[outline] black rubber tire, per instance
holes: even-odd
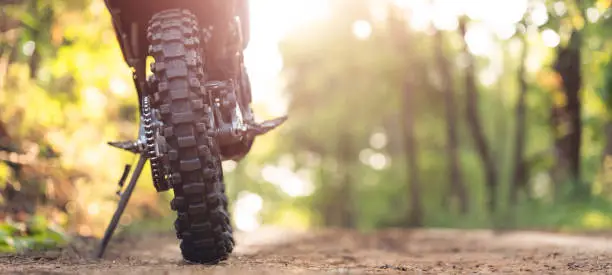
[[[175,226],[177,237],[182,240],[180,246],[184,260],[192,263],[213,264],[226,259],[232,251],[234,246],[230,217],[227,210],[228,206],[218,146],[213,138],[207,135],[211,127],[209,117],[211,113],[206,98],[204,64],[200,43],[199,26],[196,18],[190,11],[174,9],[163,11],[154,15],[149,23],[147,37],[150,43],[149,52],[156,62],[151,67],[153,74],[153,107],[160,111],[164,127],[163,134],[168,144],[168,157],[172,173],[172,186],[175,196],[171,203],[172,209],[178,212]]]

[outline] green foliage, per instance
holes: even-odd
[[[543,181],[558,160],[554,154],[554,138],[550,126],[550,108],[559,100],[554,93],[560,83],[550,67],[556,51],[545,47],[531,37],[540,35],[529,28],[529,59],[540,58],[538,69],[528,69],[528,85],[526,119],[527,124],[525,158],[528,170],[528,192],[532,197],[521,194],[518,206],[508,205],[509,178],[514,172],[513,153],[516,94],[518,89],[516,72],[520,57],[511,53],[504,57],[503,72],[494,84],[479,84],[480,115],[502,177],[499,183],[501,191],[497,201],[502,210],[491,218],[484,204],[486,197],[482,168],[467,129],[464,124],[458,126],[460,134],[460,163],[463,177],[468,186],[471,209],[466,216],[458,214],[456,201],[445,202],[450,191],[448,185],[444,109],[443,99],[439,90],[440,74],[435,70],[431,36],[406,29],[401,33],[388,22],[381,22],[367,15],[342,11],[335,12],[324,22],[300,30],[286,39],[282,47],[287,82],[286,91],[290,96],[289,121],[284,134],[288,141],[281,145],[286,153],[296,156],[305,151],[319,154],[321,158],[335,160],[333,170],[337,176],[328,175],[320,179],[317,201],[327,201],[336,207],[354,207],[356,226],[364,229],[403,225],[410,210],[406,154],[418,153],[419,176],[426,226],[461,227],[522,226],[587,228],[593,225],[583,220],[598,220],[612,212],[596,201],[608,201],[605,197],[591,196],[591,184],[579,184],[580,190],[570,189],[570,183]],[[605,138],[601,134],[602,125],[607,119],[595,91],[607,102],[610,97],[605,89],[597,90],[600,80],[609,81],[608,71],[591,67],[608,58],[605,50],[592,52],[584,50],[584,60],[591,62],[585,66],[583,101],[585,111],[583,157],[584,182],[592,183],[600,171],[601,151]],[[401,96],[406,78],[416,80],[414,90],[418,152],[404,152],[403,145]],[[564,29],[582,20],[580,10],[592,7],[595,3],[584,3],[580,8],[568,2],[569,11],[563,15],[555,15],[553,0],[549,4],[549,21],[538,30],[552,29],[560,32],[562,40],[565,36]],[[372,134],[381,131],[386,134],[389,143],[380,150],[393,164],[381,170],[373,169],[360,158],[365,149],[372,150],[367,143]],[[457,59],[459,48],[450,42],[446,54],[452,67],[460,121],[464,120],[464,84],[460,65],[451,61]],[[607,20],[603,19],[584,30],[588,39],[595,38],[599,44],[588,44],[600,49],[609,42],[605,37]],[[357,20],[368,20],[373,28],[372,36],[362,41],[350,34],[351,24]],[[499,62],[497,54],[477,59],[477,75],[491,69],[487,66]],[[329,195],[342,178],[343,173],[350,174],[349,193]],[[495,42],[505,50],[521,42],[513,39]],[[444,33],[448,41],[459,39],[454,33]],[[351,148],[345,153],[339,143]],[[557,192],[563,199],[555,198]],[[398,50],[397,43],[404,47]],[[572,212],[570,208],[580,209]]]
[[[517,210],[519,214],[514,226],[518,228],[527,227],[542,229],[579,230],[580,229],[595,230],[608,228],[612,226],[612,210],[608,201],[599,198],[595,198],[588,201],[577,202],[573,200],[567,200],[555,204],[536,201],[521,204]]]
[[[6,169],[4,159],[0,160],[0,186],[4,186],[8,180],[17,187],[20,196],[11,200],[3,199],[6,207],[40,207],[37,214],[47,217],[51,222],[64,226],[72,233],[87,235],[101,235],[116,204],[116,182],[122,170],[122,164],[133,162],[133,156],[105,146],[108,140],[134,139],[137,131],[137,102],[130,71],[124,62],[103,1],[75,0],[66,1],[24,0],[18,5],[0,8],[14,20],[22,22],[22,26],[0,34],[0,123],[6,126],[8,138],[0,136],[0,154],[5,146],[20,152],[32,150],[38,152],[31,163]],[[143,206],[128,209],[126,221],[137,220],[146,210],[159,216],[168,214],[168,196],[158,196],[146,176],[146,169],[139,188],[140,196],[131,200],[132,205]],[[46,230],[15,242],[27,244],[38,243],[43,238],[53,238],[53,231]]]
[[[605,63],[602,69],[602,76],[603,82],[600,88],[597,89],[598,93],[606,107],[607,110],[612,111],[612,60]]]
[[[8,221],[0,224],[0,252],[22,252],[28,250],[39,250],[53,248],[66,244],[69,240],[68,236],[63,231],[55,225],[51,224],[48,220],[41,216],[33,216],[25,223],[18,223]]]

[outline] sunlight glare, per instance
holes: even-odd
[[[261,174],[264,180],[280,188],[285,193],[291,197],[299,197],[308,196],[314,193],[314,184],[307,174],[303,171],[296,173],[286,167],[267,165],[261,170]]]
[[[586,13],[588,21],[592,23],[594,23],[598,21],[600,16],[600,13],[598,9],[596,8],[590,7],[592,8],[588,8]]]
[[[368,162],[371,167],[375,170],[382,170],[388,167],[389,162],[389,158],[383,154],[381,153],[376,153],[372,155],[371,155]]]
[[[32,56],[36,48],[36,43],[33,41],[28,41],[23,44],[22,49],[23,54],[27,56]]]
[[[506,0],[478,0],[466,2],[466,12],[470,18],[479,20],[491,31],[497,35],[500,39],[505,40],[510,38],[516,31],[516,25],[523,17],[528,7],[528,0],[514,0],[510,1]]]
[[[430,8],[433,9],[433,15],[432,20],[435,27],[440,30],[447,30],[449,31],[456,30],[458,26],[458,18],[463,12],[462,4],[458,1],[450,0],[436,0]],[[419,13],[421,11],[415,10],[415,13]]]
[[[278,24],[282,31],[281,34],[285,35],[296,28],[322,19],[329,15],[330,9],[330,5],[329,0],[294,0],[290,1],[284,0],[268,0],[269,3],[274,3],[274,7],[271,6],[268,10],[268,16],[274,16],[275,13],[283,24]],[[266,2],[263,0],[251,1],[258,4],[251,4],[251,6],[260,4],[260,2]]]
[[[441,30],[456,30],[458,26],[458,18],[465,14],[475,21],[480,23],[491,32],[496,34],[500,39],[505,40],[513,36],[516,32],[516,23],[521,21],[528,8],[528,0],[473,0],[467,1],[445,0],[436,0],[432,2],[421,0],[408,1],[394,0],[394,4],[399,7],[410,10],[410,26],[417,31],[425,31],[432,25]],[[478,44],[484,43],[480,40]]]
[[[263,207],[263,201],[262,197],[257,194],[245,191],[238,194],[238,197],[235,203],[233,214],[235,221],[236,226],[239,230],[248,232],[253,231],[260,227],[260,223],[258,217],[259,213]]]
[[[433,6],[426,2],[422,2],[415,3],[411,8],[412,12],[410,17],[410,21],[409,23],[412,28],[417,31],[423,31],[427,30],[430,26],[432,22],[434,15],[433,10]]]
[[[476,0],[466,1],[438,0],[437,15],[434,21],[435,25],[440,29],[453,30],[457,28],[453,22],[456,22],[459,16],[466,15],[475,21],[480,23],[502,40],[506,40],[512,37],[517,31],[516,24],[522,20],[529,7],[529,0]],[[439,20],[444,20],[448,24],[442,25]]]
[[[227,172],[233,172],[237,167],[237,162],[232,160],[228,160],[223,162],[222,161],[222,166],[224,171]]]
[[[375,132],[370,138],[370,145],[372,148],[379,149],[383,149],[387,144],[387,136],[385,133],[381,132]]]
[[[406,9],[412,6],[411,4],[412,4],[417,1],[407,0],[393,0],[393,4],[398,7],[404,9]]]
[[[374,2],[370,2],[369,11],[370,9],[370,14],[372,18],[375,22],[384,22],[388,17],[388,6],[386,6],[386,3],[376,2],[378,1],[372,1]]]
[[[537,54],[529,54],[526,61],[526,66],[527,72],[531,73],[535,73],[541,70],[543,65],[543,62],[545,62],[545,55]]]
[[[352,31],[355,37],[360,40],[365,40],[369,38],[372,32],[372,25],[368,22],[364,20],[358,20],[353,23],[352,27]]]
[[[515,24],[501,24],[494,28],[494,31],[499,39],[504,40],[510,39],[516,32],[517,29]]]
[[[541,198],[545,196],[549,193],[550,189],[551,181],[550,175],[547,173],[538,173],[538,174],[534,176],[532,180],[534,182],[530,185],[534,187],[532,187],[532,194],[537,198]]]
[[[89,11],[92,15],[97,16],[98,16],[104,12],[105,12],[105,5],[103,1],[91,1],[91,3],[89,6]]]
[[[282,56],[278,48],[279,41],[290,32],[303,25],[324,19],[328,15],[330,10],[328,0],[259,0],[250,2],[251,40],[248,47],[245,51],[245,62],[251,82],[254,106],[262,105],[270,115],[283,115],[286,110],[287,103],[281,96],[281,89],[278,76],[283,66]]]
[[[478,56],[486,56],[491,54],[494,48],[494,44],[492,40],[492,36],[490,32],[487,28],[480,24],[472,24],[468,29],[466,33],[465,38],[466,42],[471,53]]]
[[[280,157],[278,162],[279,166],[284,167],[291,170],[295,169],[296,164],[293,156],[289,154],[285,154]]]
[[[482,70],[479,74],[479,82],[485,86],[490,87],[494,84],[495,84],[498,79],[499,76],[492,70],[488,69],[490,70]]]
[[[535,3],[532,9],[530,16],[531,22],[537,26],[541,26],[548,22],[549,18],[547,9],[544,3]]]
[[[558,1],[554,3],[553,8],[557,16],[561,17],[562,16],[567,12],[567,8],[564,2],[562,1]]]
[[[433,18],[433,24],[437,29],[442,30],[450,30],[448,31],[456,30],[458,26],[458,20],[456,15],[450,12],[450,10],[446,9],[437,9],[437,13],[436,11]]]
[[[375,170],[382,170],[390,166],[391,161],[391,157],[384,155],[386,154],[379,153],[375,151],[370,148],[367,148],[360,151],[359,155],[359,159],[363,164],[368,166]]]
[[[541,37],[545,46],[550,47],[552,48],[557,46],[560,42],[560,37],[555,31],[550,29],[547,29],[543,31],[542,30]]]
[[[473,0],[469,1],[454,1],[463,5],[464,13],[473,20],[481,21],[489,23],[499,23],[510,24],[519,22],[527,9],[528,4],[528,0]]]
[[[102,115],[107,103],[107,99],[105,95],[96,87],[91,86],[82,90],[81,94],[85,102],[84,107],[87,111],[89,115],[96,117]]]
[[[528,8],[528,0],[485,0],[487,1],[494,2],[497,9],[497,13],[490,13],[491,18],[489,19],[493,22],[502,22],[506,23],[515,24],[521,21],[526,12]]]
[[[100,213],[100,208],[98,203],[92,202],[94,203],[89,204],[87,210],[88,215],[92,216],[96,215]]]
[[[132,94],[128,93],[129,90],[129,86],[121,79],[116,77],[109,80],[109,85],[110,91],[114,94],[118,96],[127,96]]]
[[[375,154],[376,152],[370,148],[366,148],[366,149],[361,150],[359,154],[359,159],[363,164],[368,165],[369,165],[369,161],[371,156]]]

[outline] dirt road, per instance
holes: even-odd
[[[5,256],[0,259],[0,274],[18,273],[37,274],[299,274],[322,273],[367,274],[447,274],[469,273],[488,274],[510,273],[515,274],[612,274],[612,238],[602,237],[587,237],[531,232],[494,233],[490,231],[432,230],[387,230],[369,234],[340,230],[328,230],[317,232],[296,232],[274,229],[263,229],[259,231],[237,236],[238,245],[234,254],[227,262],[212,267],[188,265],[181,262],[177,242],[172,234],[162,234],[122,237],[114,239],[104,260],[98,261],[87,259],[86,246],[51,252],[18,256]]]

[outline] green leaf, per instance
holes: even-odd
[[[48,223],[45,217],[38,215],[34,215],[28,222],[28,228],[31,233],[31,234],[35,235],[39,234],[43,234],[47,231]]]
[[[15,224],[3,223],[1,224],[0,225],[0,237],[7,236],[13,236],[15,233],[20,231],[20,230]]]

